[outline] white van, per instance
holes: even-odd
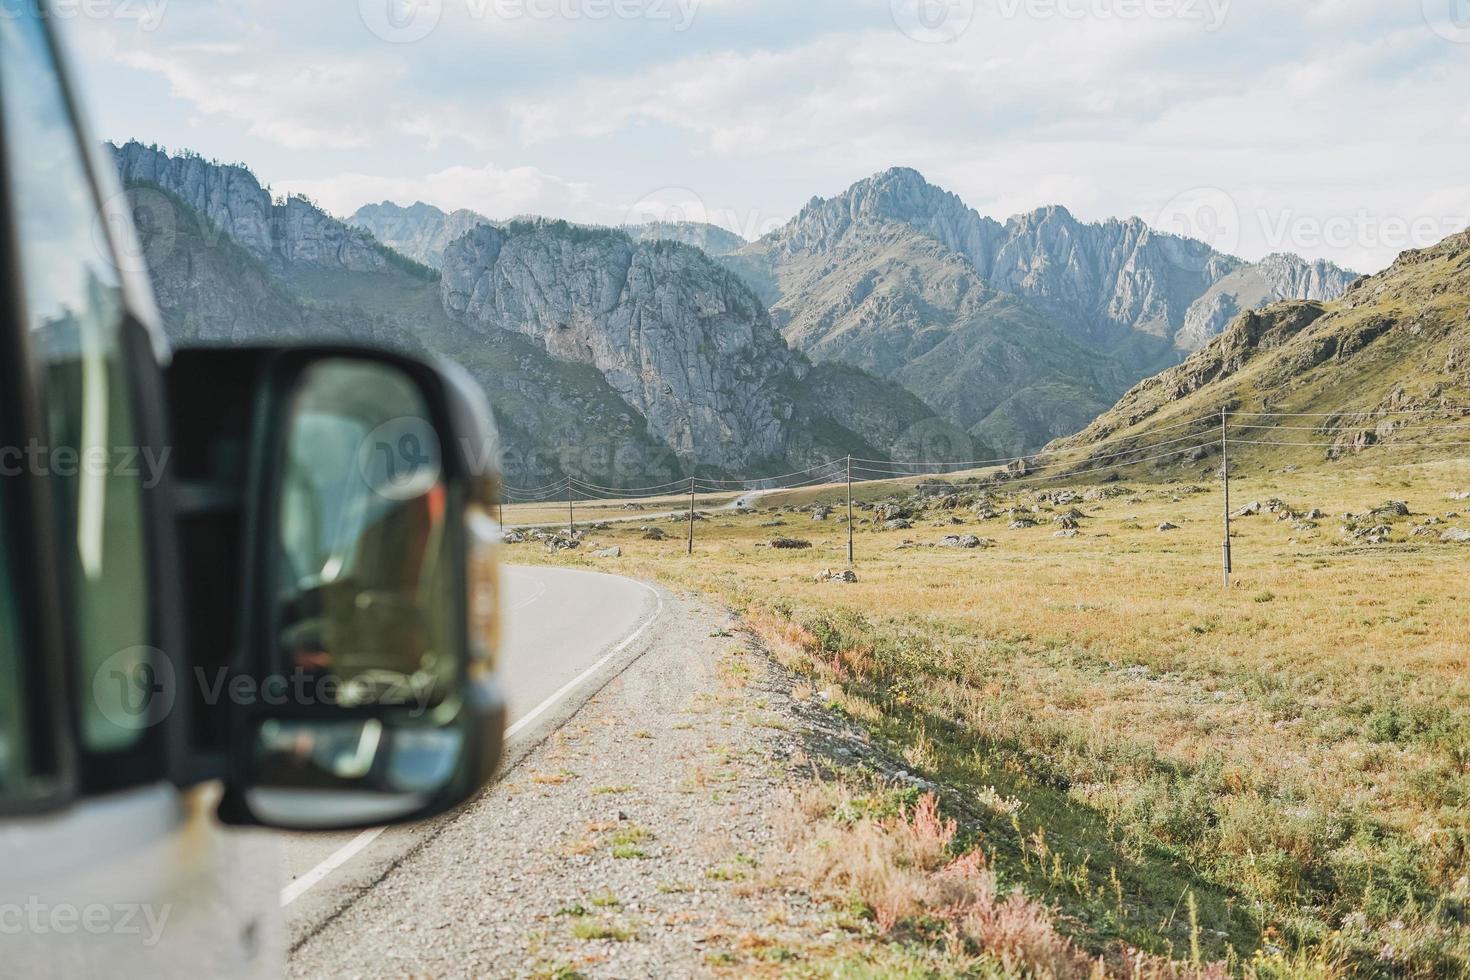
[[[257,827],[323,832],[420,820],[460,805],[490,780],[501,752],[505,712],[495,673],[498,603],[492,510],[497,481],[473,467],[493,433],[484,397],[459,369],[365,348],[267,348],[170,352],[163,338],[127,210],[109,166],[94,157],[48,18],[34,0],[7,0],[0,15],[0,615],[0,976],[271,976],[285,969],[277,863],[260,859]]]

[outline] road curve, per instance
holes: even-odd
[[[658,591],[632,579],[562,568],[509,566],[502,568],[502,596],[506,607],[500,670],[510,708],[506,768],[563,723],[614,674],[638,656],[663,607]],[[288,883],[282,892],[291,947],[299,945],[389,871],[402,857],[435,834],[439,821],[423,825],[360,833],[317,835],[279,834]]]

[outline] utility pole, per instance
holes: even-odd
[[[1223,553],[1223,583],[1225,589],[1229,589],[1232,569],[1230,494],[1230,474],[1228,452],[1228,412],[1223,407],[1221,412],[1222,448],[1222,461],[1221,465],[1224,496],[1224,511],[1223,518],[1224,530]]]
[[[695,521],[695,491],[696,489],[695,478],[691,476],[689,483],[688,539],[687,554],[692,556],[694,545]]]
[[[570,478],[568,478],[568,507],[569,517],[568,530],[569,536],[575,537],[574,507],[573,502],[573,486]]]
[[[847,558],[850,568],[854,563],[854,538],[853,515],[852,484],[852,458],[849,453],[846,460],[847,515],[848,544],[847,549]]]

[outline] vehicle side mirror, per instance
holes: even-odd
[[[345,829],[416,820],[441,813],[467,800],[492,778],[501,752],[506,710],[495,676],[499,599],[495,553],[499,536],[490,516],[495,490],[493,478],[476,470],[494,439],[482,394],[458,369],[349,348],[254,353],[254,393],[242,519],[240,640],[228,682],[229,778],[220,816],[227,822],[299,830]],[[206,354],[218,368],[236,352]]]

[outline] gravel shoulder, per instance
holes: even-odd
[[[665,615],[641,654],[550,737],[526,754],[491,790],[445,823],[434,836],[295,950],[289,967],[293,976],[659,977],[739,974],[828,953],[841,944],[831,910],[783,881],[781,821],[787,810],[792,772],[812,766],[814,755],[849,758],[862,752],[863,734],[836,721],[831,713],[793,695],[793,680],[756,646],[730,614],[699,598],[664,593]]]

